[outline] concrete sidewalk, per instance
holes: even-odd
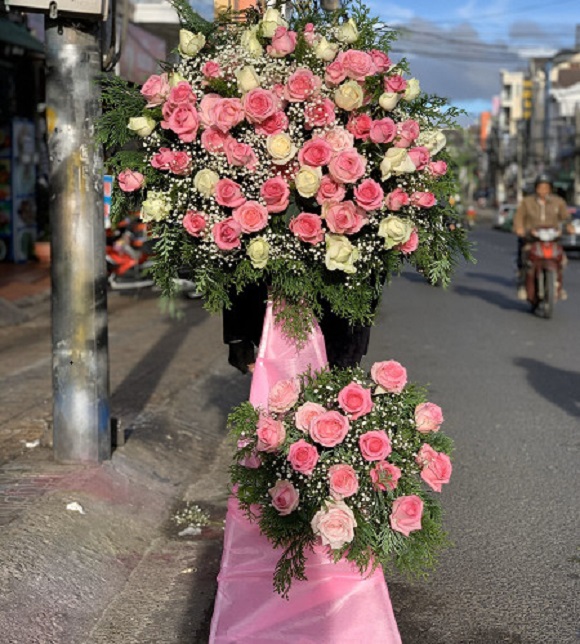
[[[225,421],[230,408],[247,398],[250,382],[227,365],[225,348],[221,341],[221,322],[203,312],[200,301],[185,301],[182,321],[171,320],[160,312],[157,299],[150,296],[135,300],[120,298],[112,300],[110,328],[112,410],[125,429],[127,443],[115,451],[111,461],[99,466],[87,467],[55,464],[49,447],[37,447],[0,466],[0,641],[4,644],[159,644],[206,643],[220,558],[227,491],[227,472],[232,448],[226,438]],[[2,431],[18,420],[22,425],[50,389],[50,370],[45,358],[40,359],[34,345],[20,347],[20,369],[8,345],[12,333],[46,334],[40,317],[31,330],[24,326],[3,330],[5,343],[0,342],[0,382],[7,400],[12,395],[13,413],[4,422]],[[196,503],[211,515],[212,523],[196,536],[180,537],[173,516],[188,500]]]

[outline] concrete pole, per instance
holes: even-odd
[[[107,291],[102,189],[103,163],[101,148],[94,142],[94,123],[100,112],[100,93],[96,78],[101,69],[100,21],[47,20],[46,41],[47,89],[47,112],[50,116],[48,144],[51,164],[50,179],[50,209],[52,236],[53,439],[55,459],[64,462],[98,462],[110,458],[111,450],[109,397],[107,307]]]

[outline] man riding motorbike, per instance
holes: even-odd
[[[552,193],[553,185],[551,177],[546,174],[540,174],[535,181],[535,193],[523,198],[518,207],[513,220],[513,231],[518,237],[518,299],[527,300],[527,292],[525,286],[526,262],[527,258],[526,247],[529,235],[539,227],[551,227],[560,229],[562,222],[569,221],[570,217],[565,201],[560,197]],[[567,295],[562,285],[562,270],[558,276],[558,283],[559,299],[563,300],[567,299]]]

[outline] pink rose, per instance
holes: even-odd
[[[191,174],[191,168],[192,160],[189,154],[183,151],[178,151],[173,154],[169,169],[172,173],[179,176],[185,176]]]
[[[210,111],[211,124],[219,129],[223,132],[227,132],[244,120],[245,114],[241,100],[236,98],[221,98],[215,102]]]
[[[298,159],[301,165],[307,165],[313,167],[319,167],[327,165],[333,157],[333,151],[330,145],[322,138],[317,137],[307,141],[299,152]]]
[[[362,434],[359,438],[359,445],[363,458],[368,461],[383,461],[391,453],[392,449],[390,439],[384,430],[374,430]]]
[[[323,406],[313,402],[307,402],[298,408],[295,414],[295,424],[296,428],[304,432],[308,432],[312,421],[321,414],[326,412],[326,410]]]
[[[339,549],[354,539],[354,529],[357,525],[353,512],[343,501],[326,501],[323,507],[316,513],[311,522],[311,526],[314,534],[321,537],[322,544],[330,546],[331,549]]]
[[[188,210],[185,215],[183,221],[183,225],[188,234],[194,237],[201,237],[205,231],[207,223],[204,214],[194,210]]]
[[[375,489],[385,491],[389,488],[391,490],[395,489],[401,476],[401,470],[396,466],[386,461],[378,461],[369,473]]]
[[[351,49],[340,55],[340,59],[346,71],[347,76],[352,80],[363,81],[369,76],[374,75],[377,71],[373,58],[369,53],[355,49]]]
[[[356,494],[359,488],[359,483],[357,474],[352,466],[345,464],[338,464],[330,467],[328,471],[330,491],[332,498],[336,500],[341,500]]]
[[[342,235],[349,235],[359,232],[364,225],[368,223],[368,219],[365,212],[358,207],[351,201],[343,201],[345,202],[333,203],[331,201],[326,213],[326,222],[331,232]]]
[[[164,120],[160,124],[162,128],[171,130],[178,136],[181,141],[190,143],[195,140],[199,126],[199,116],[193,105],[187,103],[178,105],[172,108],[171,111],[164,109],[169,105],[166,103],[163,109]]]
[[[325,74],[325,84],[329,87],[334,87],[338,85],[343,82],[346,78],[347,74],[346,70],[344,66],[339,58],[337,58],[326,67]]]
[[[319,459],[319,454],[317,448],[303,439],[300,439],[290,446],[288,456],[287,458],[294,470],[310,477]]]
[[[393,393],[401,393],[407,382],[407,371],[401,364],[393,360],[374,363],[371,369],[371,378],[384,390]]]
[[[367,161],[365,157],[359,155],[355,149],[350,149],[339,152],[331,161],[329,165],[329,170],[332,177],[336,182],[350,184],[355,183],[364,175]]]
[[[398,497],[393,503],[392,510],[390,517],[390,524],[393,530],[397,531],[408,537],[411,531],[421,530],[421,519],[423,512],[423,502],[419,496],[415,495]]]
[[[374,49],[369,52],[377,69],[378,73],[383,73],[387,71],[393,65],[387,54],[379,50]]]
[[[240,185],[228,178],[224,178],[219,180],[216,184],[215,189],[215,199],[219,205],[231,208],[236,208],[243,204],[246,200],[241,190]]]
[[[238,464],[249,469],[256,469],[260,467],[262,463],[259,455],[253,450],[251,453],[242,457],[238,457]],[[239,451],[248,445],[252,442],[248,439],[242,439],[237,442],[237,447]]]
[[[354,145],[354,138],[352,134],[342,127],[336,127],[327,131],[324,135],[325,140],[330,144],[335,153],[343,151],[348,149],[352,149]]]
[[[346,191],[343,185],[337,183],[328,175],[323,175],[316,197],[317,202],[321,205],[325,203],[337,203],[343,200],[346,194]]]
[[[269,213],[279,213],[285,211],[289,204],[290,189],[286,181],[281,177],[277,176],[266,180],[262,185],[260,191],[260,195],[266,203],[266,208]]]
[[[269,489],[268,492],[272,498],[272,506],[278,511],[280,515],[285,516],[290,514],[298,507],[299,501],[299,493],[294,487],[290,481],[284,480],[278,480],[274,486],[275,487]]]
[[[316,37],[315,34],[315,27],[313,23],[307,23],[304,29],[304,38],[309,46],[313,46]]]
[[[404,243],[397,246],[397,249],[403,253],[403,254],[408,255],[415,251],[418,247],[419,243],[419,239],[418,234],[415,228],[411,233],[411,234],[408,240]]]
[[[174,106],[185,105],[194,105],[197,100],[190,84],[186,81],[181,81],[171,88],[167,101],[170,104]]]
[[[144,183],[144,176],[140,173],[129,169],[125,169],[119,173],[117,179],[120,189],[124,192],[133,192],[140,189]]]
[[[297,32],[290,31],[284,26],[278,26],[271,41],[271,45],[266,46],[268,55],[277,58],[281,58],[293,53],[296,47],[297,35]]]
[[[439,452],[433,449],[428,443],[424,443],[421,447],[415,459],[416,463],[423,467],[436,458]]]
[[[221,98],[218,94],[214,93],[210,93],[205,95],[200,102],[199,107],[199,113],[200,121],[205,128],[210,128],[213,124],[212,109]]]
[[[388,209],[395,212],[401,210],[402,207],[409,205],[410,201],[409,196],[402,188],[396,188],[395,190],[387,194],[385,198],[385,203]]]
[[[303,242],[315,245],[323,241],[325,236],[324,230],[322,226],[322,220],[319,215],[303,212],[290,221],[289,227],[293,234]]]
[[[284,111],[281,110],[276,112],[258,125],[256,125],[256,133],[267,136],[282,133],[289,127],[289,120]]]
[[[359,207],[366,211],[370,211],[378,209],[382,204],[384,197],[384,193],[379,183],[378,183],[372,179],[366,179],[354,188],[354,196]]]
[[[445,161],[440,160],[438,161],[433,161],[429,163],[427,167],[427,171],[433,176],[437,177],[444,176],[447,171],[447,165]]]
[[[163,146],[151,159],[151,166],[159,170],[169,170],[174,154],[172,150]]]
[[[212,60],[208,60],[202,67],[201,71],[203,75],[207,78],[213,79],[221,77],[221,68],[219,62]]]
[[[209,127],[202,131],[200,140],[204,149],[209,152],[215,154],[225,153],[224,148],[225,143],[229,140],[230,136],[229,133],[225,133],[214,127]]]
[[[224,149],[229,164],[238,167],[244,167],[252,171],[256,168],[258,161],[256,154],[250,145],[245,143],[239,142],[232,137],[229,137],[224,144]]]
[[[347,126],[348,131],[352,133],[355,139],[363,140],[364,141],[368,140],[371,126],[373,122],[371,117],[367,114],[353,114],[349,119]]]
[[[305,126],[309,129],[316,127],[323,128],[333,124],[336,120],[336,116],[334,103],[330,99],[326,98],[321,99],[319,98],[313,102],[307,103],[304,110],[305,116]]]
[[[304,68],[298,68],[288,79],[285,86],[285,98],[291,102],[299,102],[307,100],[311,96],[321,87],[321,79],[313,73],[310,69]]]
[[[299,395],[299,385],[293,378],[279,381],[272,386],[268,395],[268,408],[270,412],[283,413],[289,410],[297,402]]]
[[[327,411],[314,418],[311,423],[309,429],[309,434],[314,441],[326,447],[334,447],[343,441],[350,428],[350,423],[346,417],[336,411]]]
[[[394,121],[390,117],[386,117],[379,120],[373,121],[369,133],[371,141],[378,144],[389,143],[393,141],[397,133],[397,127]]]
[[[409,148],[417,138],[420,132],[419,124],[415,121],[411,119],[398,124],[397,129],[397,137],[395,143],[394,142],[395,147],[404,148]]]
[[[258,422],[256,431],[257,437],[257,450],[269,453],[276,452],[282,445],[286,437],[285,427],[282,422],[274,419],[268,416],[261,416]]]
[[[271,91],[258,87],[251,90],[243,97],[242,102],[243,108],[245,112],[247,120],[252,123],[261,123],[275,114],[278,110],[278,99]]]
[[[243,232],[248,233],[256,232],[266,227],[268,220],[268,211],[263,205],[256,201],[247,201],[233,211],[233,217],[240,225]]]
[[[232,218],[229,218],[215,224],[212,229],[213,238],[217,245],[222,250],[231,250],[240,247],[241,243],[239,238],[242,232],[240,224]]]
[[[452,470],[452,465],[449,456],[443,453],[436,453],[436,456],[427,462],[424,466],[421,472],[421,477],[435,492],[441,492],[442,485],[449,483]]]
[[[412,205],[417,206],[423,208],[430,208],[434,206],[437,202],[435,197],[433,193],[429,192],[418,192],[411,193],[410,201]]]
[[[415,420],[418,431],[422,433],[437,432],[444,420],[442,410],[438,405],[430,402],[418,404],[415,410]]]
[[[407,86],[407,81],[400,75],[394,75],[384,78],[384,88],[386,92],[401,93],[405,91]]]
[[[160,75],[151,75],[143,85],[140,91],[141,93],[147,101],[147,108],[155,107],[163,104],[167,97],[170,89],[168,81],[168,75],[164,73]]]
[[[373,403],[371,397],[371,391],[354,382],[352,382],[339,392],[338,397],[338,402],[340,407],[353,421],[368,413],[373,409]]]
[[[408,150],[408,154],[416,168],[419,171],[423,170],[428,164],[430,160],[430,152],[426,147],[420,146],[419,147],[415,147]]]

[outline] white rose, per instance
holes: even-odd
[[[254,268],[263,268],[267,265],[269,256],[269,244],[263,237],[259,237],[252,240],[249,244],[246,251]]]
[[[164,192],[150,191],[146,200],[142,202],[141,213],[141,218],[143,222],[157,221],[161,221],[167,218],[170,213],[172,204],[170,199]]]
[[[174,87],[180,82],[188,80],[182,75],[178,72],[174,71],[169,76],[169,83],[170,87]]]
[[[274,8],[268,8],[265,13],[261,21],[262,27],[262,35],[267,38],[272,38],[274,35],[278,26],[288,27],[287,21],[283,19],[279,11]]]
[[[315,55],[317,58],[326,62],[331,62],[335,58],[339,48],[338,44],[334,43],[329,43],[325,37],[321,37],[315,46],[314,51]]]
[[[260,86],[261,84],[261,80],[253,66],[249,65],[235,71],[238,87],[242,95]]]
[[[393,175],[398,175],[406,173],[412,173],[416,171],[416,168],[408,154],[407,149],[397,148],[390,148],[386,153],[384,158],[380,165],[383,181],[388,179]]]
[[[339,270],[348,274],[354,274],[357,270],[354,263],[360,258],[360,252],[345,235],[329,234],[325,235],[326,248],[325,263],[327,269],[332,271]]]
[[[425,130],[421,131],[417,140],[417,145],[425,147],[429,150],[432,156],[434,156],[444,148],[446,144],[446,138],[442,131],[438,130]]]
[[[297,148],[288,134],[284,133],[280,133],[278,134],[267,136],[267,149],[272,159],[274,164],[280,165],[284,165],[290,161],[297,153]]]
[[[412,220],[400,218],[396,216],[389,216],[380,222],[377,234],[385,239],[385,248],[389,249],[397,245],[405,243],[408,241],[414,229],[414,225]]]
[[[179,33],[179,51],[181,55],[186,58],[190,58],[196,56],[205,44],[206,40],[204,35],[200,33],[196,34],[182,28]]]
[[[214,195],[216,185],[219,180],[219,175],[211,169],[203,169],[196,173],[194,180],[194,187],[205,197],[209,198]]]
[[[144,116],[140,117],[133,117],[129,119],[129,123],[127,127],[141,137],[145,137],[149,136],[155,127],[156,123],[154,119],[148,116]]]
[[[241,37],[241,45],[251,56],[256,57],[260,57],[263,53],[263,48],[257,37],[258,26],[254,26],[249,29],[244,30]]]
[[[337,39],[341,42],[348,44],[353,44],[358,39],[359,35],[358,29],[356,24],[351,17],[346,23],[344,23],[339,27],[337,35]]]
[[[320,167],[302,166],[296,175],[295,180],[296,189],[301,196],[308,198],[313,197],[317,192],[320,186],[322,175],[322,171]]]
[[[397,105],[400,99],[400,94],[393,92],[384,92],[379,98],[379,106],[386,111],[392,111]]]
[[[335,90],[334,96],[334,100],[337,106],[346,111],[352,111],[362,106],[364,98],[363,88],[355,81],[351,80],[344,83]]]
[[[403,96],[403,100],[407,101],[411,101],[418,97],[421,93],[419,80],[415,78],[412,78],[407,81],[407,85]]]

